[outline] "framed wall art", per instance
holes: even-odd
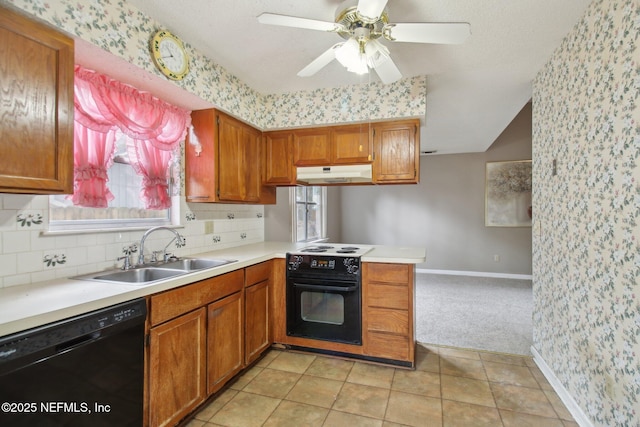
[[[485,225],[492,227],[530,227],[532,223],[532,204],[531,200],[532,178],[532,169],[531,160],[487,162],[486,167],[485,196]]]

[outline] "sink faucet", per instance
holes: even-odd
[[[149,229],[144,233],[140,242],[140,251],[138,261],[138,265],[144,264],[144,244],[146,239],[149,235],[155,231],[162,230],[166,230],[171,232],[175,235],[171,241],[166,245],[163,251],[165,255],[165,262],[166,260],[166,249],[172,242],[176,241],[176,247],[183,247],[186,243],[184,237],[180,235],[177,231],[171,228],[164,226],[157,226]]]

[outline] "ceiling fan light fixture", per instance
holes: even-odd
[[[366,74],[368,70],[367,62],[365,56],[361,53],[360,43],[353,38],[346,40],[340,47],[336,49],[335,54],[336,59],[349,71],[359,74]]]
[[[364,48],[368,66],[373,69],[390,58],[390,54],[388,48],[377,40],[375,39],[367,42]]]

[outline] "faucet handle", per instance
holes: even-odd
[[[118,259],[116,260],[119,261],[123,260],[123,266],[120,268],[123,270],[127,270],[131,268],[131,259],[129,254],[121,257],[116,258]]]
[[[161,250],[157,250],[159,251],[152,251],[152,256],[150,260],[152,263],[158,262],[158,255],[163,254],[163,251]]]

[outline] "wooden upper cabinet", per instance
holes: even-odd
[[[267,185],[295,185],[296,181],[296,172],[293,163],[293,131],[278,131],[276,132],[267,132],[263,134],[264,144],[264,148],[263,183]]]
[[[331,134],[331,128],[314,128],[294,131],[294,162],[295,166],[315,166],[330,165],[332,157]]]
[[[216,110],[215,109],[192,111],[192,122],[197,140],[189,135],[186,146],[185,165],[185,181],[186,197],[188,202],[211,202],[267,204],[275,202],[275,188],[262,186],[262,135],[260,131]]]
[[[193,133],[188,133],[185,145],[185,189],[187,202],[217,202],[217,173],[218,143],[216,118],[215,109],[194,111],[191,114]]]
[[[346,164],[370,163],[372,159],[372,146],[369,134],[369,124],[361,124],[308,129],[293,131],[294,139],[294,166],[324,166]]]
[[[419,120],[408,120],[406,121],[383,122],[373,124],[373,138],[375,157],[373,164],[373,182],[384,184],[400,184],[417,183],[419,179]]]
[[[333,129],[332,142],[333,142],[331,164],[337,164],[371,163],[372,158],[372,152],[371,143],[369,135],[369,124],[363,124],[359,125],[353,125],[336,127]]]
[[[1,120],[0,133],[0,192],[46,194],[73,193],[73,110],[74,44],[72,39],[45,24],[35,21],[4,7],[0,7],[0,66],[1,70],[0,113]]]

